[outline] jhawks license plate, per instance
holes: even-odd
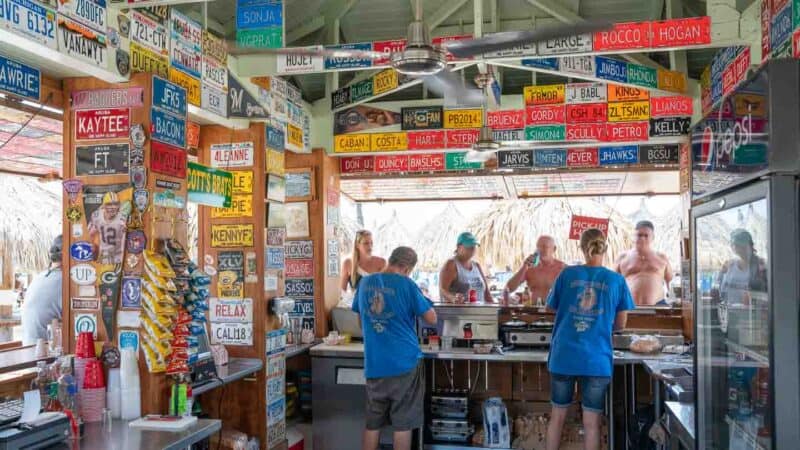
[[[58,35],[59,45],[61,52],[100,67],[106,67],[107,63],[107,47],[105,35],[99,34],[85,26],[61,15],[58,20]]]
[[[53,49],[58,49],[56,34],[56,11],[31,0],[0,0],[0,27],[22,36]]]

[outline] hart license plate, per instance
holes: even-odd
[[[22,36],[53,49],[58,49],[56,35],[56,12],[31,0],[0,0],[0,27]]]

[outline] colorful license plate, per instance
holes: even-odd
[[[107,46],[105,34],[100,34],[81,24],[65,17],[61,16],[58,20],[58,40],[61,53],[66,54],[99,67],[107,67]]]
[[[130,37],[132,41],[147,47],[152,50],[161,55],[167,55],[167,31],[164,26],[145,16],[137,12],[133,12],[131,19]]]
[[[56,13],[53,9],[46,7],[35,1],[29,0],[0,0],[0,27],[22,36],[53,49],[58,49],[56,34]]]

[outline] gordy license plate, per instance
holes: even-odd
[[[132,15],[130,34],[132,40],[149,48],[162,55],[167,53],[167,32],[166,28],[145,16],[135,11]]]
[[[31,0],[0,0],[0,27],[11,31],[53,49],[58,49],[56,34],[56,15],[55,11]]]

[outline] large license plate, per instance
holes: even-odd
[[[151,72],[163,78],[168,78],[168,72],[169,62],[166,56],[163,56],[154,52],[148,48],[139,45],[135,43],[130,43],[131,61],[131,72],[136,73],[141,72],[146,73]]]
[[[22,36],[53,49],[58,49],[56,34],[56,11],[31,0],[0,0],[0,27]]]
[[[202,81],[211,85],[223,91],[227,91],[227,86],[228,76],[227,67],[221,64],[217,61],[215,59],[203,56],[203,62]]]
[[[99,34],[79,23],[63,16],[58,19],[58,26],[59,30],[58,34],[60,51],[66,54],[99,67],[106,67],[107,63],[107,47],[105,35]]]
[[[133,12],[132,16],[130,34],[132,40],[152,50],[161,55],[167,55],[167,31],[164,26],[137,12]]]
[[[105,0],[62,0],[58,2],[58,12],[81,23],[82,24],[100,32],[104,33],[106,29],[106,4]]]

